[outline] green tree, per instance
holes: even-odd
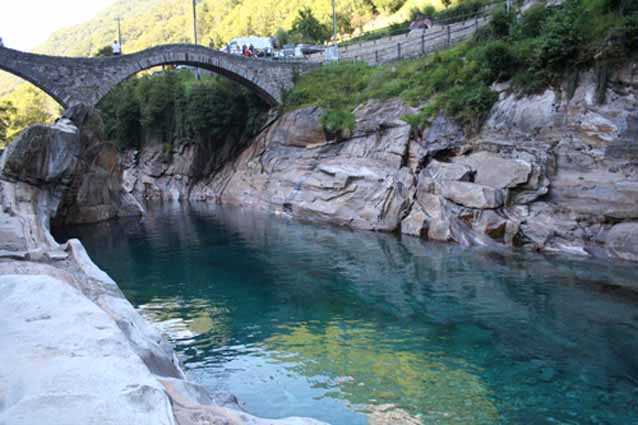
[[[119,85],[106,96],[98,106],[104,119],[106,134],[111,141],[123,148],[133,147],[138,148],[147,143],[159,143],[169,146],[191,141],[195,141],[209,145],[228,138],[235,141],[244,134],[248,134],[255,130],[256,118],[266,107],[253,93],[222,77],[203,76],[199,82],[189,70],[164,72],[158,75],[148,75],[138,78],[133,78]]]
[[[142,139],[142,129],[140,117],[140,105],[135,93],[135,89],[138,82],[138,78],[133,78],[118,85],[106,96],[102,100],[98,106],[104,119],[106,136],[112,142],[122,147],[139,147]]]
[[[108,45],[101,48],[96,52],[94,56],[97,57],[105,57],[112,56],[113,54],[113,50],[111,46],[109,45]]]
[[[322,43],[330,38],[330,30],[324,25],[319,22],[310,8],[303,8],[298,11],[298,14],[293,24],[292,32],[300,37],[303,42]]]
[[[285,45],[289,43],[290,37],[288,32],[282,28],[280,28],[276,31],[275,35],[276,41],[277,39],[277,44],[279,47],[283,47]]]
[[[24,129],[35,124],[48,124],[53,120],[52,103],[53,101],[43,92],[30,85],[23,85],[8,97],[8,99],[16,110],[11,121],[11,126],[8,132],[8,138],[12,139]]]
[[[442,5],[443,4],[446,9],[452,4],[452,0],[441,0]]]
[[[436,11],[435,7],[433,5],[429,4],[423,8],[422,13],[424,16],[431,17],[435,15]]]
[[[342,12],[337,14],[337,27],[339,34],[346,35],[352,34],[354,32],[355,28],[352,23],[352,15],[346,12]]]
[[[222,139],[236,128],[241,128],[243,112],[246,108],[244,96],[238,94],[237,90],[229,85],[216,79],[210,79],[192,84],[188,100],[188,124],[199,140],[210,141]]]
[[[372,0],[372,2],[377,11],[382,11],[388,13],[393,13],[399,9],[405,4],[406,0]]]
[[[12,103],[4,101],[5,102],[0,102],[0,147],[7,145],[10,141],[8,137],[8,133],[11,126],[11,122],[12,116],[16,113],[16,109],[13,107]]]

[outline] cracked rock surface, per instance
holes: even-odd
[[[320,122],[323,111],[314,106],[287,113],[234,158],[230,158],[216,171],[191,181],[178,197],[230,204],[293,216],[300,219],[371,230],[396,231],[432,240],[464,244],[517,246],[532,250],[631,260],[638,258],[638,109],[638,86],[635,75],[636,65],[626,64],[613,71],[603,104],[597,104],[595,72],[581,72],[577,81],[533,96],[521,97],[506,84],[494,85],[500,97],[479,134],[470,137],[456,124],[442,115],[433,119],[430,126],[415,134],[401,118],[416,111],[397,99],[369,102],[355,109],[356,126],[348,138],[324,133]],[[142,170],[158,168],[148,161],[128,168],[126,174],[139,175],[153,187],[161,180]],[[142,190],[131,189],[133,194],[143,194]]]

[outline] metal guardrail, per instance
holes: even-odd
[[[433,29],[409,30],[402,29],[397,34],[388,34],[383,37],[344,46],[339,45],[341,56],[341,61],[361,61],[373,65],[391,62],[396,60],[407,59],[424,56],[446,49],[466,40],[478,30],[489,22],[489,18],[497,5],[505,5],[507,0],[497,0],[483,6],[479,11],[463,15],[457,15],[446,21],[438,21]],[[365,45],[371,45],[382,44],[389,39],[400,35],[405,35],[405,41],[397,41],[390,46],[357,55],[349,55],[350,51],[357,49],[366,50]],[[307,57],[301,58],[282,58],[275,61],[286,63],[324,63],[323,53],[317,53],[314,60]],[[420,37],[410,37],[413,32],[420,33]],[[449,22],[453,20],[454,22],[443,25],[440,22]],[[260,60],[274,60],[271,58],[261,58]],[[457,36],[465,32],[468,34]]]
[[[367,32],[345,40],[339,43],[339,47],[349,47],[353,45],[365,43],[388,37],[405,34],[410,32],[409,23],[399,24]],[[490,3],[487,3],[481,6],[480,10],[462,15],[451,16],[446,19],[433,19],[434,24],[441,26],[449,25],[460,22],[464,20],[470,19],[479,14],[490,12],[494,9],[495,6],[507,4],[507,0],[497,0]],[[373,37],[378,34],[380,36],[378,37],[366,39],[368,37]],[[394,26],[405,25],[396,28]],[[438,13],[446,13],[444,11]]]
[[[394,45],[379,49],[359,55],[355,55],[350,57],[342,57],[341,61],[361,61],[366,62],[371,65],[386,63],[396,60],[406,59],[428,55],[451,47],[467,39],[471,36],[479,29],[489,22],[489,14],[476,15],[473,19],[468,20],[442,27],[444,29],[428,34],[427,31],[423,31],[420,37],[414,37],[410,40],[402,42],[398,42]]]

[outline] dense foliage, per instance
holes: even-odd
[[[0,147],[4,146],[26,127],[35,124],[46,124],[52,122],[54,117],[60,114],[59,107],[43,92],[29,85],[22,85],[11,94],[0,101]]]
[[[355,107],[369,99],[382,99],[396,96],[413,105],[421,107],[419,114],[406,118],[417,128],[425,125],[434,114],[443,112],[459,121],[470,132],[478,130],[498,97],[490,88],[494,82],[512,80],[516,89],[526,93],[537,92],[560,81],[582,68],[606,68],[638,51],[638,20],[632,12],[637,3],[620,0],[565,0],[561,7],[534,6],[521,15],[509,14],[503,9],[497,10],[490,25],[481,31],[470,41],[430,57],[414,60],[406,60],[374,68],[362,63],[342,63],[325,66],[319,70],[304,76],[286,97],[286,108],[293,109],[308,105],[318,105],[328,109],[323,121],[326,129],[351,131],[354,124],[352,112]]]
[[[119,85],[101,101],[98,106],[104,119],[107,138],[122,147],[138,147],[147,143],[161,143],[168,146],[188,141],[196,141],[211,145],[230,137],[237,138],[256,130],[258,115],[267,108],[264,103],[251,92],[224,78],[205,76],[198,80],[189,70],[171,71],[131,79]]]
[[[299,38],[299,41],[314,43],[322,43],[328,40],[331,36],[331,32],[327,25],[322,24],[314,15],[311,9],[305,8],[300,10],[293,24],[291,33]]]
[[[8,135],[9,129],[11,125],[11,117],[16,111],[11,102],[2,102],[0,105],[0,147],[6,145],[8,141]]]

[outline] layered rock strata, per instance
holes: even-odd
[[[442,116],[436,117],[428,128],[415,134],[401,117],[416,111],[396,99],[383,102],[371,101],[355,110],[356,124],[352,137],[325,134],[320,122],[323,111],[313,106],[285,114],[273,126],[259,135],[240,155],[217,171],[198,179],[190,179],[177,198],[224,203],[289,215],[305,220],[330,223],[368,230],[397,231],[428,239],[466,244],[520,246],[533,250],[599,256],[638,261],[638,90],[636,65],[629,64],[617,69],[606,87],[604,103],[598,103],[601,89],[594,72],[580,74],[578,80],[534,96],[520,97],[506,83],[492,87],[500,96],[480,134],[469,138],[458,125]],[[161,186],[148,170],[158,167],[152,158],[126,169],[125,175],[135,175],[134,183],[128,186],[133,194],[149,194],[137,189],[141,180],[154,187]],[[188,154],[162,165],[167,169],[188,169]],[[185,179],[177,173],[166,173],[174,182]],[[149,148],[135,155],[147,159]]]

